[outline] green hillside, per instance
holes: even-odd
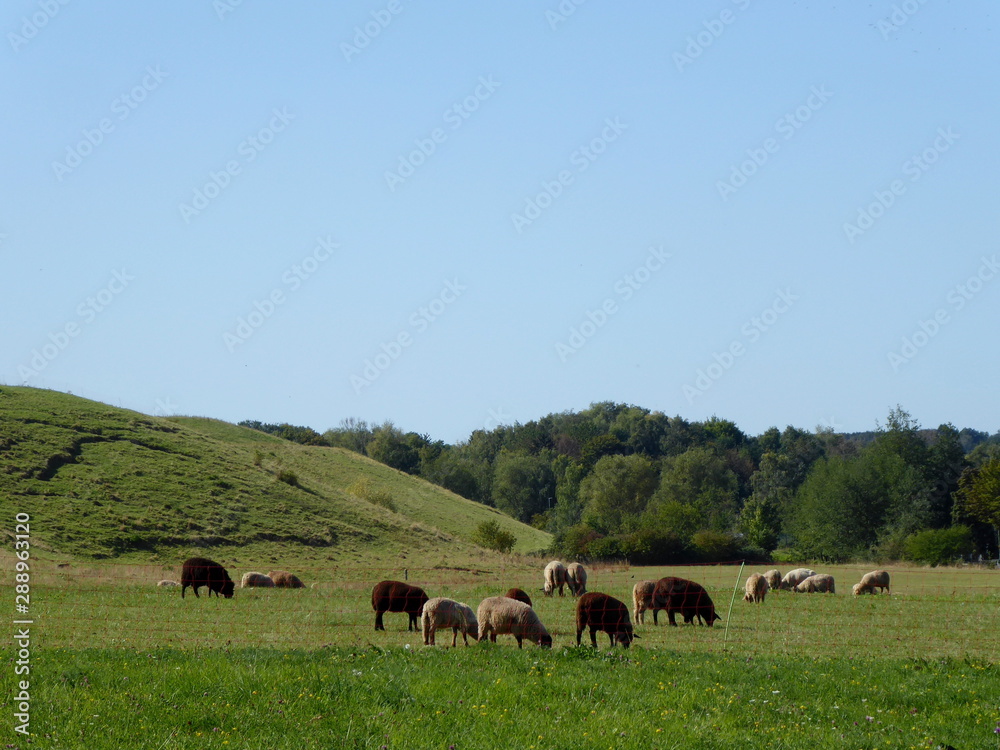
[[[515,553],[547,549],[552,537],[491,509],[359,455],[337,448],[304,446],[216,420],[183,417],[157,418],[53,391],[4,386],[0,388],[0,499],[8,519],[18,512],[30,512],[33,549],[54,558],[123,558],[130,561],[172,561],[220,547],[230,556],[292,562],[368,562],[425,553],[464,563],[494,557],[469,542],[472,532],[483,520],[494,520],[517,537]],[[376,495],[389,499],[379,504],[362,499]]]

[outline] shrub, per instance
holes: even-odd
[[[517,538],[511,533],[503,530],[497,521],[484,521],[478,525],[472,536],[472,541],[479,546],[505,554],[509,553],[517,542]]]
[[[717,562],[732,561],[738,556],[739,542],[733,534],[706,529],[697,532],[692,536],[691,543],[698,557],[705,562]]]
[[[574,559],[580,558],[585,559],[590,557],[590,544],[594,541],[602,538],[600,534],[586,524],[576,524],[557,534],[553,546],[553,554],[564,557]]]
[[[974,546],[971,529],[963,524],[946,529],[932,529],[916,533],[906,538],[903,543],[903,548],[907,559],[932,565],[938,565],[947,563],[973,551]]]
[[[297,475],[294,471],[282,469],[276,475],[276,479],[287,484],[294,487],[298,487],[299,483]]]
[[[690,557],[690,553],[683,539],[677,534],[671,531],[663,531],[652,529],[642,529],[628,536],[622,541],[626,554],[631,563],[641,565],[654,565],[677,564],[687,562]]]
[[[623,546],[621,537],[613,536],[608,536],[595,539],[588,544],[589,555],[592,559],[601,560],[610,560],[623,559],[628,556]]]
[[[351,494],[365,501],[384,507],[393,512],[397,512],[397,506],[390,493],[386,490],[375,487],[371,481],[367,478],[363,478],[358,480],[348,487],[347,491]]]

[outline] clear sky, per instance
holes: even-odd
[[[62,390],[140,411],[303,424],[322,431],[353,415],[455,443],[477,430],[612,399],[699,421],[717,414],[755,435],[772,426],[869,430],[899,403],[926,427],[946,422],[992,432],[999,428],[1000,212],[997,207],[1000,166],[1000,51],[996,6],[986,0],[882,2],[519,2],[490,4],[392,1],[292,4],[231,0],[149,3],[12,0],[2,10],[0,184],[0,381]]]

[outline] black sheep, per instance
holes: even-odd
[[[383,612],[406,612],[409,616],[408,630],[419,631],[418,619],[422,613],[423,607],[429,598],[422,588],[398,581],[384,580],[375,585],[372,591],[372,607],[376,613],[375,630],[385,630],[383,623]]]
[[[182,599],[187,587],[191,586],[196,597],[198,597],[198,588],[206,585],[209,589],[209,597],[214,590],[217,596],[220,594],[226,598],[232,598],[235,586],[224,567],[209,559],[196,557],[189,559],[183,563],[181,582]]]

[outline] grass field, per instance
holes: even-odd
[[[589,585],[628,601],[634,581],[675,573],[705,583],[724,619],[713,628],[641,624],[632,650],[576,648],[573,598],[541,597],[539,563],[515,556],[499,569],[409,568],[409,581],[424,585],[430,595],[447,595],[473,604],[514,584],[529,591],[556,644],[550,652],[528,644],[519,652],[511,637],[467,647],[424,647],[420,635],[406,632],[406,615],[386,614],[386,633],[374,633],[369,598],[371,584],[384,577],[401,577],[401,569],[345,567],[295,571],[315,586],[302,590],[237,590],[233,600],[186,596],[151,585],[177,572],[162,566],[47,566],[33,579],[32,746],[39,747],[262,748],[323,747],[396,748],[779,748],[906,747],[1000,748],[1000,635],[997,631],[1000,572],[974,569],[892,569],[894,594],[852,598],[848,590],[866,569],[844,566],[829,567],[841,591],[836,595],[771,593],[762,606],[730,601],[740,566],[659,568],[595,567]]]

